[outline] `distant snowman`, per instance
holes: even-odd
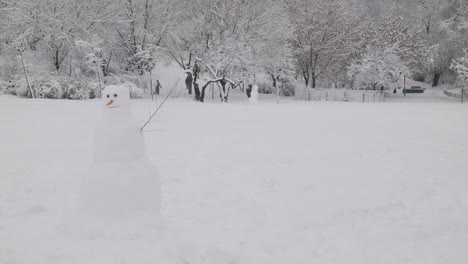
[[[254,104],[258,104],[258,87],[256,84],[252,86],[252,89],[250,99],[249,97],[250,103]]]
[[[101,214],[110,214],[129,215],[137,213],[153,213],[159,216],[160,208],[160,181],[158,171],[150,162],[145,153],[144,139],[141,133],[139,124],[131,113],[130,93],[126,87],[118,86],[107,86],[102,93],[102,117],[95,130],[94,155],[94,162],[89,171],[83,176],[81,187],[81,207],[85,212]]]

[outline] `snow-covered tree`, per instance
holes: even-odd
[[[208,80],[223,80],[235,88],[240,82],[248,80],[248,76],[260,71],[267,71],[269,67],[279,63],[285,63],[287,58],[283,52],[276,53],[267,51],[276,48],[286,51],[287,47],[288,22],[285,16],[279,1],[271,0],[262,1],[246,0],[223,1],[219,0],[198,0],[190,1],[186,0],[184,4],[186,11],[180,22],[181,26],[177,31],[172,32],[170,39],[166,45],[167,51],[180,66],[185,69],[192,68],[196,58],[200,59],[200,68],[206,73]],[[220,88],[221,98],[226,97],[222,83]],[[285,67],[278,65],[278,70]],[[269,56],[264,56],[268,52]]]
[[[264,22],[266,26],[264,32],[263,38],[258,41],[259,43],[254,46],[254,63],[258,72],[264,72],[269,75],[272,79],[273,88],[278,96],[280,95],[279,91],[280,87],[279,82],[288,79],[292,79],[293,75],[295,62],[289,41],[292,37],[290,31],[291,26],[287,14],[285,14],[283,6],[278,5],[272,5],[262,17],[265,21]]]
[[[303,77],[307,86],[310,82],[313,89],[316,87],[317,79],[323,75],[326,75],[331,68],[335,65],[345,61],[362,46],[362,33],[365,25],[363,21],[353,9],[349,9],[344,6],[340,0],[288,0],[286,3],[287,12],[292,25],[292,35],[291,42],[294,50],[294,54]]]
[[[112,25],[112,36],[115,40],[117,46],[116,50],[118,58],[126,70],[134,72],[139,74],[143,74],[145,65],[140,65],[142,52],[146,52],[151,46],[162,47],[172,31],[176,32],[178,28],[178,21],[183,10],[180,5],[181,1],[177,0],[121,0],[121,10],[118,23]]]
[[[179,64],[185,70],[192,71],[196,60],[200,76],[207,81],[218,80],[215,84],[221,88],[221,79],[227,82],[225,98],[229,89],[249,80],[255,73],[264,72],[270,76],[274,87],[281,80],[292,76],[303,79],[307,85],[314,87],[321,81],[339,86],[351,62],[363,57],[370,43],[373,49],[382,51],[394,47],[400,60],[414,73],[423,76],[433,72],[435,85],[441,74],[451,70],[452,61],[463,56],[463,52],[468,46],[468,5],[465,0],[416,0],[412,1],[394,0],[383,1],[361,0],[171,0],[0,0],[0,56],[11,56],[16,53],[14,44],[20,42],[26,44],[25,61],[38,65],[46,72],[73,77],[81,77],[87,73],[94,74],[96,66],[89,62],[89,53],[99,60],[100,74],[105,78],[109,72],[119,74],[124,71],[141,79],[145,73],[150,72],[148,66],[171,60]],[[79,43],[93,43],[94,36],[99,36],[100,41],[94,52],[84,52]],[[19,60],[14,60],[14,71],[2,67],[9,77],[22,75]],[[32,64],[27,66],[32,75],[35,71]],[[199,90],[204,85],[199,83]]]
[[[423,72],[427,71],[429,64],[430,50],[425,40],[418,35],[415,31],[411,30],[407,22],[402,17],[386,16],[378,29],[378,33],[372,44],[379,47],[383,50],[390,48],[394,48],[400,58],[411,71],[416,73],[419,72]]]
[[[439,9],[441,5],[441,0],[417,0],[418,8],[417,10],[419,15],[422,26],[424,28],[424,32],[428,40],[431,41],[435,31],[436,31],[439,23],[438,18]]]
[[[402,75],[409,74],[409,69],[401,59],[398,54],[399,52],[397,46],[383,49],[373,46],[369,46],[363,57],[354,61],[349,68],[348,75],[349,78],[354,80],[354,89],[380,89],[393,90],[398,88],[400,79]]]
[[[451,67],[456,73],[459,79],[461,79],[464,83],[468,83],[468,50],[465,50],[465,52],[464,56],[458,59],[454,59],[452,64]]]
[[[65,0],[3,0],[9,12],[6,12],[6,18],[12,31],[11,33],[22,39],[25,39],[32,50],[41,50],[51,59],[49,60],[57,71],[61,70],[63,65],[74,46],[75,41],[92,35],[90,32],[97,26],[112,20],[116,13],[116,6],[112,0],[89,0],[85,1]]]
[[[144,50],[139,48],[139,51],[135,54],[134,58],[138,61],[133,65],[138,65],[139,68],[145,72],[149,74],[150,79],[149,84],[149,86],[152,92],[153,86],[152,72],[155,67],[156,66],[158,57],[160,53],[158,47],[152,44],[148,44],[145,48]]]
[[[431,69],[434,75],[433,84],[436,87],[440,78],[443,73],[449,71],[452,61],[458,57],[463,56],[463,50],[468,47],[468,5],[465,0],[452,0],[450,1],[444,1],[440,4],[437,15],[437,23],[434,28],[433,35],[431,41],[435,51],[433,58],[432,69]]]
[[[80,50],[83,54],[86,60],[86,63],[90,66],[89,69],[93,69],[97,77],[101,91],[103,89],[102,84],[102,75],[104,71],[106,65],[103,58],[102,40],[95,36],[89,42],[83,41],[76,41],[76,45]]]

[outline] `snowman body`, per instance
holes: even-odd
[[[145,153],[144,140],[137,122],[131,114],[129,92],[127,88],[119,86],[109,86],[104,89],[102,103],[104,107],[101,120],[96,125],[94,143],[94,161],[88,172],[83,176],[81,187],[81,206],[84,211],[88,212],[105,214],[160,213],[160,181],[158,172],[149,160]]]
[[[102,118],[96,126],[94,133],[94,163],[115,162],[123,162],[133,160],[145,156],[144,139],[140,132],[138,123],[130,113],[130,109],[127,111],[122,111],[122,109],[110,110],[105,109]]]
[[[253,85],[252,88],[251,95],[249,99],[251,104],[257,104],[258,102],[258,87],[257,85]]]

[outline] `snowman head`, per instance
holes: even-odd
[[[129,108],[130,104],[130,94],[129,89],[123,86],[111,85],[112,86],[107,86],[102,92],[102,101],[106,109],[111,110],[115,110],[123,108]]]

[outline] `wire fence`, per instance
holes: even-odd
[[[332,101],[355,102],[385,102],[385,92],[383,91],[350,90],[325,89],[296,89],[295,94],[295,100],[314,101]]]
[[[461,99],[464,101],[467,101],[468,99],[468,89],[465,88],[461,86],[459,87],[455,87],[448,89],[446,89],[443,91],[445,95],[451,97]]]

